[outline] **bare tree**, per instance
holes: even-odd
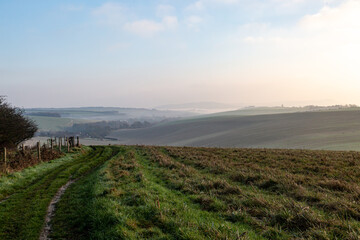
[[[22,142],[29,139],[33,137],[35,133],[38,129],[36,124],[31,120],[24,116],[22,109],[14,107],[7,103],[4,97],[0,95],[0,146],[1,148],[5,147],[10,148],[15,147]]]

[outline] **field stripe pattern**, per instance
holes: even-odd
[[[359,208],[357,201],[359,196],[360,153],[342,152],[284,150],[200,148],[123,146],[118,155],[97,171],[72,186],[59,204],[59,213],[54,220],[55,230],[52,235],[53,239],[281,239],[358,239],[360,235]]]
[[[56,211],[51,220],[50,239],[57,239],[307,239],[360,239],[360,227],[360,153],[300,150],[240,149],[134,146],[109,146],[105,147],[95,147],[78,157],[44,173],[25,188],[18,187],[19,191],[7,190],[3,198],[12,194],[8,200],[0,204],[0,239],[38,239],[46,213],[46,208],[59,188],[72,179],[79,179],[65,191],[56,207]]]

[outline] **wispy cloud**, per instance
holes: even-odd
[[[198,30],[199,26],[203,21],[203,20],[204,19],[199,16],[194,15],[186,17],[185,22],[188,27],[192,29]]]
[[[162,17],[172,15],[174,15],[175,9],[175,7],[171,5],[159,4],[161,5],[158,5],[156,10],[157,16]]]
[[[358,84],[357,82],[360,76],[358,69],[358,64],[360,60],[360,2],[355,0],[350,0],[338,6],[334,7],[324,6],[318,13],[305,16],[300,19],[294,26],[285,28],[268,24],[256,23],[252,25],[241,26],[239,33],[240,42],[238,42],[240,48],[246,49],[251,52],[251,56],[260,64],[273,66],[269,74],[276,72],[280,75],[285,76],[290,76],[303,79],[316,79],[323,84],[331,84],[337,82],[341,79],[344,85]]]
[[[188,5],[186,9],[192,11],[196,11],[203,10],[205,6],[204,3],[204,1],[200,0],[198,1],[197,1],[189,5]]]
[[[98,17],[101,22],[106,24],[113,25],[117,25],[121,24],[124,20],[124,15],[125,9],[121,4],[113,2],[107,2],[92,11],[92,14],[97,17]]]
[[[175,29],[178,25],[178,21],[177,17],[173,16],[165,16],[162,21],[163,26],[164,24],[165,29]]]
[[[304,16],[291,28],[284,28],[274,27],[266,23],[255,23],[242,25],[239,30],[244,34],[249,34],[243,38],[245,39],[268,39],[281,38],[290,42],[296,40],[304,42],[320,43],[321,41],[324,46],[330,44],[338,46],[342,43],[360,41],[360,2],[356,0],[348,0],[348,1],[336,7],[325,6],[317,13]]]
[[[327,30],[325,31],[350,30],[348,29],[355,30],[360,30],[360,1],[351,0],[343,4],[336,8],[327,7],[327,6],[322,9],[317,14],[305,16],[299,23],[300,27],[311,30],[322,31]],[[360,36],[360,33],[355,35]]]
[[[127,23],[124,25],[124,29],[137,35],[144,37],[150,37],[157,33],[162,31],[174,29],[177,27],[178,23],[177,17],[173,16],[167,16],[163,18],[161,22],[145,19]]]
[[[160,23],[150,20],[145,20],[147,19],[143,20],[140,20],[128,23],[125,24],[124,29],[135,34],[146,37],[149,36],[151,36],[156,33],[164,30],[164,26]]]
[[[206,8],[206,6],[213,4],[220,4],[227,5],[234,4],[239,2],[239,0],[198,0],[188,5],[186,9],[190,11],[198,11],[202,10]]]
[[[176,29],[178,25],[178,18],[172,14],[174,13],[175,9],[173,6],[169,5],[161,4],[156,7],[156,12],[153,13],[162,20],[156,20],[145,18],[143,19],[133,20],[134,18],[136,19],[135,14],[131,14],[127,13],[127,9],[123,5],[113,2],[107,2],[92,11],[92,15],[98,18],[99,21],[104,24],[117,27],[117,29],[121,29],[142,37],[150,37],[160,32]],[[131,20],[129,16],[133,16]]]

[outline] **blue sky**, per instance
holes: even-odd
[[[0,1],[0,94],[8,96],[9,101],[21,107],[106,106],[152,107],[164,104],[206,101],[212,101],[243,105],[274,105],[283,103],[288,105],[360,103],[359,91],[360,86],[358,66],[360,51],[360,2],[356,0],[187,0],[70,1],[61,0],[41,1],[14,1]]]

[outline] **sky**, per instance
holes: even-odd
[[[349,104],[360,104],[360,0],[123,0],[119,1],[55,0],[14,0],[10,1],[0,0],[0,95],[5,95],[12,104],[21,107],[69,107],[88,106],[155,107],[159,105],[195,102],[220,102],[239,106],[258,105],[273,106],[283,104],[287,106]]]

